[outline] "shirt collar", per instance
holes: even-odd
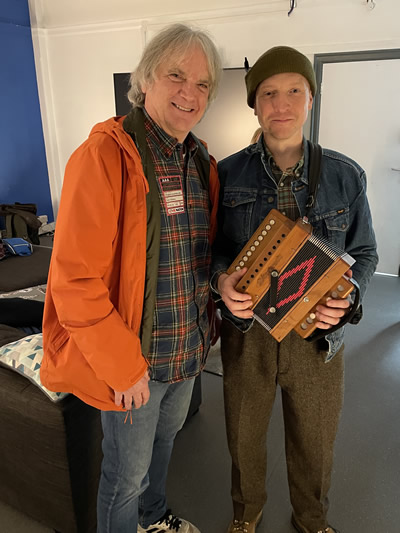
[[[157,146],[160,151],[166,159],[170,159],[176,150],[183,158],[188,150],[192,158],[197,150],[197,144],[190,131],[183,143],[179,143],[176,138],[171,136],[167,133],[150,117],[145,108],[143,108],[144,118],[144,123],[147,135]]]
[[[273,156],[268,147],[265,143],[261,134],[259,141],[263,151],[264,151],[267,162],[269,166],[273,169],[277,171],[283,172],[287,175],[291,174],[297,176],[295,177],[299,177],[303,174],[304,160],[304,147],[303,152],[301,157],[296,164],[289,168],[284,171],[281,170],[276,163]],[[303,148],[304,146],[304,139],[303,141]]]

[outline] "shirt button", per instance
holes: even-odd
[[[270,196],[269,196],[267,200],[269,204],[270,203],[273,203],[274,201],[274,197]]]

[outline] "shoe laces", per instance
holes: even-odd
[[[174,529],[179,532],[182,522],[180,518],[172,514],[171,510],[167,510],[164,516],[160,519],[158,523],[163,525],[163,523],[167,526],[168,526],[171,531]]]
[[[247,521],[242,521],[234,519],[233,524],[233,531],[247,533],[247,527],[249,526],[249,522]]]

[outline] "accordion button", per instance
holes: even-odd
[[[242,268],[244,266],[244,262],[242,261],[241,260],[239,264]]]
[[[244,256],[243,259],[243,261],[248,261],[248,257],[246,256]]]
[[[266,227],[266,231],[267,229],[269,231],[271,228],[270,224],[269,226],[268,224]]]
[[[259,246],[259,244],[260,244],[258,240],[257,239],[254,243],[255,246]]]
[[[305,330],[309,327],[308,326],[305,322],[303,322],[300,327],[301,327],[301,329]]]
[[[252,254],[252,252],[250,251],[249,252],[248,250],[247,255],[249,258]]]
[[[338,299],[338,293],[335,291],[334,290],[331,294],[332,298],[336,299],[337,297]]]
[[[338,285],[337,288],[338,291],[341,292],[345,289],[344,288],[342,285]]]
[[[255,246],[251,246],[251,250],[253,253],[256,249]]]
[[[314,323],[313,322],[313,320],[310,315],[308,318],[307,316],[306,322],[310,324]]]
[[[316,314],[314,313],[310,313],[310,315],[309,315],[312,320],[314,320],[316,318]]]
[[[276,312],[276,308],[274,307],[270,307],[269,309],[270,313],[275,313]]]
[[[262,232],[262,236],[268,235],[267,234],[267,233],[264,229]]]
[[[262,241],[263,240],[263,236],[261,235],[259,235],[258,238],[259,241]]]
[[[276,224],[275,223],[275,220],[273,219],[271,219],[269,223],[272,225]]]

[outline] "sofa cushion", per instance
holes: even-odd
[[[42,333],[26,336],[19,340],[4,345],[0,347],[0,364],[9,367],[22,375],[28,379],[53,401],[56,402],[64,398],[69,393],[59,392],[53,392],[47,389],[40,381],[40,370],[43,354]]]
[[[29,256],[12,256],[0,261],[0,292],[8,292],[43,284],[46,284],[52,249],[44,246],[33,246],[33,253]]]

